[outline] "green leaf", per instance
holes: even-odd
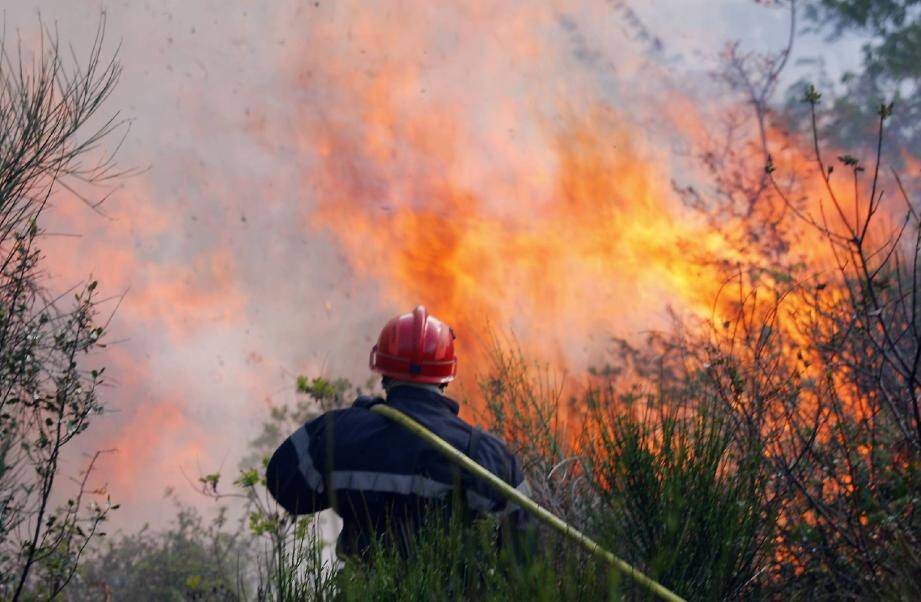
[[[878,114],[882,119],[886,119],[892,115],[894,106],[894,102],[890,102],[888,105],[884,103],[879,106]]]
[[[260,473],[255,469],[250,469],[241,473],[240,476],[235,483],[246,488],[251,488],[260,482]]]
[[[806,89],[804,94],[803,101],[815,105],[820,101],[821,97],[821,93],[817,90],[813,84],[809,84]]]

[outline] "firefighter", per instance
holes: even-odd
[[[314,513],[331,507],[343,519],[343,528],[337,543],[338,555],[364,557],[375,538],[397,546],[404,555],[412,544],[413,535],[426,516],[462,517],[465,523],[487,515],[497,516],[505,530],[520,531],[526,523],[525,514],[472,475],[462,472],[422,439],[387,418],[370,411],[371,406],[382,402],[402,411],[525,494],[528,487],[518,463],[501,440],[458,418],[459,404],[445,395],[445,388],[455,378],[457,367],[453,330],[419,306],[413,311],[393,318],[384,327],[370,354],[370,368],[381,375],[386,398],[360,396],[349,408],[330,411],[304,424],[278,447],[267,466],[267,487],[282,508],[295,515]]]

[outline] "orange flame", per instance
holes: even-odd
[[[275,221],[262,233],[241,225],[240,208],[301,219],[286,200],[304,194],[311,200],[309,223],[317,230],[330,231],[369,290],[379,283],[387,311],[403,311],[420,301],[458,330],[462,372],[468,379],[479,370],[485,327],[513,331],[530,355],[574,372],[604,361],[610,335],[627,336],[668,325],[668,310],[707,316],[724,276],[697,258],[744,259],[736,249],[682,208],[669,182],[684,175],[667,147],[677,139],[691,147],[712,134],[704,106],[687,95],[656,91],[661,70],[620,33],[606,4],[484,2],[456,6],[326,3],[291,14],[269,13],[266,36],[252,36],[248,19],[228,48],[248,48],[249,39],[264,37],[278,53],[280,80],[264,80],[277,87],[238,95],[238,65],[221,53],[166,82],[182,92],[169,116],[180,124],[162,136],[157,122],[143,144],[151,146],[138,165],[154,161],[163,178],[130,182],[131,195],[117,195],[117,225],[60,212],[60,223],[88,237],[48,244],[55,270],[71,282],[95,270],[107,291],[132,289],[116,320],[131,340],[131,352],[115,359],[120,386],[112,395],[122,413],[104,440],[125,450],[114,469],[123,490],[144,489],[202,449],[207,468],[245,446],[243,431],[262,409],[252,403],[277,387],[268,370],[304,371],[307,354],[291,351],[315,334],[350,329],[346,347],[363,339],[355,331],[377,327],[366,318],[336,314],[334,326],[316,326],[332,312],[299,305],[302,289],[284,288],[303,256],[303,240],[279,235]],[[811,261],[831,263],[816,237],[803,230],[795,251]],[[262,145],[227,151],[239,138],[212,137],[229,123],[238,123]],[[254,343],[233,337],[251,326],[263,329],[258,370],[243,364]],[[808,155],[794,150],[790,157],[777,155],[779,170],[810,170]],[[301,172],[300,189],[273,188],[292,163]],[[213,356],[225,351],[238,367],[226,384]],[[284,333],[263,316],[287,304]],[[268,248],[275,266],[246,264],[252,254]],[[799,193],[813,209],[823,190],[811,184]],[[150,105],[147,78],[134,81],[142,106]],[[151,478],[143,469],[158,454],[168,459]],[[219,416],[230,432],[202,434]],[[381,309],[376,295],[372,303],[351,305],[373,314]],[[286,297],[284,305],[266,303],[267,293]],[[195,151],[173,147],[186,138],[195,141]],[[257,152],[281,148],[261,165]],[[772,131],[772,146],[791,144]],[[361,368],[366,348],[350,355]],[[149,47],[137,47],[135,57],[149,58]],[[269,266],[285,275],[262,278]],[[256,51],[260,76],[269,71]],[[212,217],[189,225],[199,211]],[[352,374],[343,361],[332,369]],[[279,108],[266,99],[284,98]]]

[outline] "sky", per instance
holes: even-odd
[[[362,383],[368,377],[367,353],[383,321],[424,298],[462,325],[484,318],[528,341],[550,339],[544,351],[570,369],[585,367],[602,343],[578,344],[600,331],[626,337],[664,325],[672,296],[694,302],[680,264],[666,251],[671,239],[648,243],[685,218],[673,207],[668,180],[683,173],[676,140],[701,124],[687,108],[726,102],[710,75],[727,43],[738,39],[746,50],[767,51],[783,47],[789,25],[787,11],[747,1],[551,2],[519,8],[512,3],[312,2],[82,2],[25,0],[3,9],[6,39],[18,33],[27,46],[36,39],[39,17],[81,56],[105,13],[106,49],[118,51],[124,75],[105,109],[131,120],[118,161],[140,172],[119,184],[99,215],[63,193],[56,196],[47,224],[46,250],[54,285],[63,288],[94,277],[111,299],[102,311],[116,310],[109,332],[110,347],[93,360],[106,365],[112,381],[103,393],[109,409],[85,437],[83,451],[114,448],[99,470],[114,499],[122,503],[115,525],[160,524],[173,514],[162,493],[170,486],[186,501],[197,500],[189,481],[218,468],[232,473],[270,406],[293,400],[295,375],[343,375]],[[860,40],[849,38],[830,46],[818,36],[798,38],[794,59],[822,56],[831,75],[858,66]],[[629,170],[631,193],[617,204],[579,213],[596,194],[620,194],[596,183],[596,170]],[[599,215],[642,234],[643,244],[586,240]],[[581,272],[572,263],[599,261],[612,252],[625,259],[615,285],[595,286],[605,268]],[[601,305],[619,308],[614,317],[584,321],[576,314]],[[476,250],[470,256],[426,239],[420,231]],[[446,254],[457,277],[442,283],[434,272]],[[790,83],[810,68],[795,60],[783,78]],[[445,215],[460,215],[461,233],[445,225]],[[563,214],[552,205],[560,195],[570,200]],[[442,258],[416,252],[434,245]],[[580,254],[559,256],[559,248],[580,249]]]

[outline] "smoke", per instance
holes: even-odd
[[[529,349],[567,368],[582,369],[608,334],[663,326],[665,308],[673,304],[686,309],[691,281],[701,278],[680,245],[693,226],[674,223],[681,213],[668,183],[680,168],[671,150],[675,136],[665,117],[671,98],[678,96],[644,36],[606,35],[594,26],[606,15],[595,7],[577,11],[496,2],[463,8],[402,11],[370,8],[334,11],[293,54],[299,59],[285,64],[294,83],[296,151],[305,166],[302,186],[315,192],[315,209],[309,222],[316,231],[334,231],[358,277],[382,283],[382,298],[398,310],[422,301],[457,328],[461,349],[471,355],[488,319],[496,329],[514,328]],[[697,305],[708,291],[702,288],[692,302]],[[316,53],[315,48],[337,48],[335,53]]]
[[[47,227],[52,232],[80,235],[48,237],[46,247],[54,284],[63,288],[92,275],[119,305],[110,329],[110,346],[99,359],[115,385],[105,393],[112,411],[93,427],[87,449],[114,448],[99,474],[122,507],[117,525],[163,521],[173,510],[161,502],[167,486],[196,501],[186,481],[221,467],[230,475],[269,406],[292,399],[296,373],[342,375],[364,382],[368,348],[384,319],[421,301],[458,329],[463,371],[475,372],[484,323],[515,333],[534,354],[574,370],[604,359],[607,336],[630,336],[665,325],[666,308],[698,312],[712,291],[706,274],[693,265],[688,239],[705,252],[721,251],[676,203],[669,181],[694,176],[685,152],[704,121],[699,106],[720,106],[699,84],[702,67],[682,64],[683,47],[663,45],[639,16],[621,3],[488,3],[309,2],[286,7],[216,2],[126,6],[104,4],[111,47],[121,38],[125,76],[109,106],[136,119],[120,156],[122,164],[147,170],[121,184],[100,216],[67,195],[57,196]],[[97,19],[86,5],[57,2],[42,10],[79,54]],[[26,31],[38,25],[31,6],[9,8],[7,20]]]

